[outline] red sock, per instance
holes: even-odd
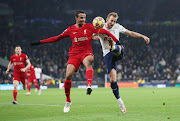
[[[93,77],[93,68],[89,67],[91,68],[87,68],[86,71],[87,85],[88,87],[88,84],[91,88]]]
[[[40,89],[38,84],[35,84],[35,87],[39,90]]]
[[[31,89],[31,85],[29,84],[27,85],[28,91],[29,93]]]
[[[72,83],[71,84],[72,80],[67,80],[65,79],[64,87],[65,91],[66,99],[67,102],[71,102],[70,97],[70,91]]]
[[[13,95],[15,102],[17,99],[17,90],[13,90]]]

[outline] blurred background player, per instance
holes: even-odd
[[[42,94],[41,93],[41,91],[39,85],[37,84],[38,82],[35,75],[35,70],[33,65],[31,64],[30,68],[27,69],[28,83],[27,85],[28,91],[26,94],[27,95],[31,95],[31,91],[30,93],[31,87],[31,83],[33,83],[38,90],[38,95]]]
[[[65,82],[65,86],[64,84],[66,98],[66,102],[64,108],[64,113],[65,113],[69,112],[71,103],[70,96],[70,91],[72,82],[72,78],[74,74],[79,68],[81,63],[86,67],[87,88],[87,90],[86,94],[90,95],[92,91],[91,87],[93,78],[93,71],[92,64],[94,61],[94,56],[92,52],[92,47],[91,42],[92,34],[94,33],[99,34],[97,33],[106,34],[110,36],[116,41],[118,41],[111,33],[104,29],[95,29],[93,25],[89,23],[85,23],[86,17],[86,13],[85,15],[84,11],[77,11],[75,15],[76,22],[77,23],[73,25],[68,27],[63,33],[57,36],[42,40],[41,40],[38,42],[31,43],[31,46],[37,45],[45,43],[50,43],[55,42],[64,38],[69,37],[70,37],[72,41],[72,45],[70,49],[69,50],[69,58],[67,64]]]
[[[14,99],[13,104],[18,104],[17,99],[17,89],[20,82],[22,82],[24,91],[26,88],[26,83],[27,75],[26,71],[31,65],[31,64],[26,54],[22,53],[21,54],[22,50],[21,48],[18,44],[15,48],[15,54],[10,57],[10,64],[9,62],[8,67],[6,71],[6,74],[8,74],[10,69],[11,69],[14,64],[13,79],[12,79],[14,87],[13,94]],[[25,63],[27,64],[25,68]]]
[[[37,66],[33,69],[35,69],[35,75],[37,79],[38,82],[37,82],[39,86],[39,88],[41,88],[40,85],[42,85],[42,70],[39,66],[38,63]],[[37,90],[37,88],[35,88],[35,93]]]
[[[117,75],[116,69],[117,65],[117,60],[121,60],[123,58],[124,54],[124,47],[121,45],[120,45],[119,41],[116,43],[109,37],[105,35],[101,34],[100,34],[97,36],[92,37],[93,40],[97,40],[100,39],[100,42],[102,47],[105,64],[110,78],[111,86],[113,92],[115,97],[116,97],[118,103],[121,111],[122,113],[126,113],[126,109],[122,100],[120,97],[119,92],[119,87],[118,87],[116,75]],[[112,13],[109,13],[106,19],[106,22],[104,27],[102,27],[112,33],[115,37],[119,39],[119,34],[122,33],[128,36],[134,37],[137,38],[143,38],[146,42],[146,44],[149,44],[150,40],[147,36],[140,34],[136,32],[134,32],[124,28],[123,26],[117,23],[116,22],[118,18],[118,14],[114,12],[110,12]]]

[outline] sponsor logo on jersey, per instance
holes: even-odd
[[[88,38],[87,37],[83,37],[77,38],[75,36],[74,41],[75,42],[88,40]]]
[[[73,34],[76,34],[78,32],[73,32]]]
[[[14,65],[20,65],[24,63],[21,62],[14,62]]]

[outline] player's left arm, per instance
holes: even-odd
[[[64,31],[64,32],[57,36],[52,37],[35,42],[31,43],[30,42],[30,46],[35,46],[46,43],[51,43],[56,42],[64,38],[69,37],[70,30],[70,26],[69,28]]]
[[[126,31],[122,34],[128,35],[126,36],[130,36],[136,38],[143,38],[146,42],[146,44],[149,44],[150,40],[151,39],[146,36],[136,32],[131,31],[126,29]]]
[[[98,34],[93,34],[92,38],[90,39],[93,40],[100,40],[98,36]]]
[[[31,64],[29,59],[26,60],[26,64],[27,64],[25,68],[24,68],[19,69],[23,72],[25,72],[29,67],[30,69]]]

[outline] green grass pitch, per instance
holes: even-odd
[[[103,88],[93,89],[92,95],[86,95],[86,89],[71,88],[71,97],[72,103],[71,108],[69,113],[64,114],[63,109],[65,102],[65,97],[64,90],[58,89],[52,89],[42,90],[42,93],[39,97],[32,88],[31,95],[26,97],[25,93],[28,92],[23,90],[18,91],[18,105],[13,105],[12,102],[13,100],[12,91],[0,91],[0,121],[62,121],[171,121],[180,121],[180,88],[170,87],[172,88],[120,88],[120,95],[124,102],[127,110],[127,114],[122,114],[119,109],[118,104],[110,88]]]

